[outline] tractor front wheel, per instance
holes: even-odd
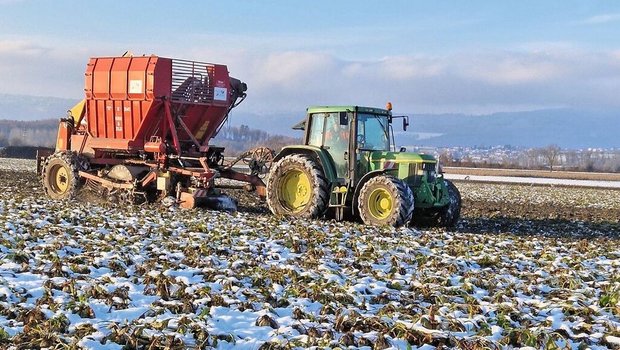
[[[455,226],[460,217],[461,205],[461,198],[460,193],[456,186],[452,182],[448,180],[444,180],[447,190],[449,198],[449,204],[442,208],[440,212],[439,219],[439,225],[443,227],[451,227]]]
[[[78,168],[81,166],[77,156],[69,152],[60,152],[52,155],[46,159],[45,164],[42,170],[42,178],[45,191],[48,196],[53,199],[69,199],[74,197],[82,184],[78,174]]]
[[[268,206],[272,213],[276,215],[286,215],[313,219],[321,217],[326,211],[329,198],[327,181],[324,176],[323,170],[320,164],[308,156],[302,155],[287,155],[280,160],[271,168],[267,184],[267,193],[266,198]]]
[[[371,179],[365,183],[360,191],[358,202],[358,208],[362,221],[368,225],[387,225],[397,227],[408,223],[411,219],[414,207],[414,197],[411,189],[405,182],[393,176],[385,175],[380,175]]]

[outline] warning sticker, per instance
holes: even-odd
[[[129,93],[142,93],[143,91],[143,81],[141,80],[130,80],[129,89]]]
[[[215,87],[214,90],[214,100],[222,101],[226,101],[227,99],[227,88]]]

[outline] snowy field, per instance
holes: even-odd
[[[475,233],[462,226],[455,231],[373,228],[359,224],[279,219],[269,215],[170,208],[156,205],[132,207],[82,202],[55,202],[45,198],[32,170],[34,163],[0,160],[0,176],[0,348],[153,349],[220,348],[259,349],[345,347],[407,349],[461,348],[468,349],[538,348],[561,349],[611,349],[620,347],[620,249],[617,236],[574,237],[580,227],[561,236]],[[519,205],[559,204],[572,196],[539,198],[536,191],[495,191],[469,183],[461,189],[464,198],[498,200]],[[615,209],[619,202],[611,198],[602,209]],[[579,196],[579,205],[588,207],[588,197]]]
[[[587,180],[563,179],[532,177],[491,176],[475,175],[453,174],[445,174],[446,179],[455,180],[479,182],[511,183],[520,184],[551,185],[581,187],[610,188],[620,189],[620,181]]]
[[[22,159],[4,158],[0,158],[0,169],[16,171],[36,171],[36,160],[30,159]]]

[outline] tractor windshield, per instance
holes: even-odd
[[[358,147],[362,149],[368,150],[389,151],[390,147],[389,142],[388,117],[384,115],[368,114],[358,114],[358,130],[357,135]]]

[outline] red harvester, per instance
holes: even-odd
[[[136,57],[125,55],[121,57],[98,57],[89,59],[85,75],[85,99],[68,111],[68,116],[60,121],[55,153],[46,157],[39,155],[37,164],[46,192],[51,198],[64,199],[73,197],[82,185],[86,184],[97,191],[128,200],[135,203],[173,196],[182,207],[192,208],[202,203],[222,203],[223,198],[214,186],[214,180],[218,177],[244,181],[248,190],[256,190],[260,196],[265,196],[265,185],[254,170],[250,175],[233,171],[231,166],[224,164],[223,148],[209,145],[209,141],[218,133],[230,111],[246,97],[246,84],[237,79],[230,77],[226,66],[222,65],[152,56]],[[255,159],[252,164],[260,163],[261,159]]]

